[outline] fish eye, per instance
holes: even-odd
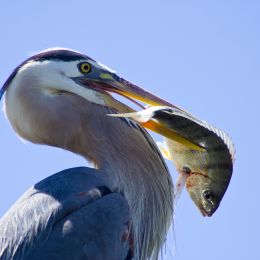
[[[213,197],[213,193],[211,191],[207,190],[205,192],[204,190],[203,197],[207,200],[211,200]]]
[[[82,62],[78,64],[78,67],[81,73],[86,74],[90,72],[91,70],[91,64],[87,62]]]

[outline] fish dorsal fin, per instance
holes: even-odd
[[[201,125],[209,130],[218,136],[224,143],[227,147],[231,156],[232,162],[236,161],[235,160],[235,148],[233,143],[232,140],[227,133],[222,130],[215,127],[211,125],[204,121],[201,121],[202,124]]]

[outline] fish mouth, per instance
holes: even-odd
[[[212,204],[207,203],[207,205],[203,200],[202,202],[200,198],[195,192],[191,192],[188,188],[189,195],[190,193],[191,198],[199,210],[203,217],[211,217],[216,210]]]
[[[204,218],[205,217],[211,217],[212,216],[214,212],[212,211],[208,211],[202,207],[198,207],[200,211]]]
[[[198,207],[201,213],[204,217],[211,217],[217,209],[219,205],[220,204],[216,205],[212,203],[207,203],[207,205],[204,203],[200,203],[200,205],[198,205]]]

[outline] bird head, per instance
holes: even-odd
[[[175,106],[147,91],[120,77],[112,70],[91,58],[81,53],[67,49],[56,48],[40,52],[27,59],[15,69],[9,77],[0,91],[0,100],[6,90],[12,89],[10,96],[14,95],[19,96],[19,88],[26,85],[28,95],[30,90],[37,88],[42,94],[51,96],[60,95],[66,93],[79,96],[92,103],[112,109],[119,113],[131,112],[132,110],[126,105],[112,97],[111,93],[115,93],[127,98],[136,103],[136,99],[148,105],[154,106],[161,105],[175,107]],[[168,137],[181,142],[183,140],[186,145],[190,143],[194,149],[194,144],[183,138],[179,138],[177,133],[171,132],[163,126],[158,125],[154,122],[150,123],[146,127],[154,131],[167,136]]]
[[[67,92],[80,96],[91,102],[108,107],[113,107],[110,93],[116,93],[127,98],[139,100],[150,105],[158,105],[163,104],[171,106],[171,104],[120,77],[113,71],[109,68],[87,56],[78,52],[67,49],[62,49],[50,49],[39,53],[31,57],[18,66],[10,76],[0,91],[0,98],[1,98],[14,79],[27,78],[27,83],[34,83],[36,80],[37,85],[47,92],[49,91],[54,93]]]

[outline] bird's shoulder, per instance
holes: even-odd
[[[106,173],[93,169],[85,167],[78,167],[59,172],[41,181],[28,190],[12,207],[0,221],[0,259],[45,259],[49,257],[52,259],[81,259],[87,257],[93,260],[93,254],[97,254],[109,255],[109,248],[113,247],[119,254],[126,255],[129,249],[128,244],[118,239],[118,237],[123,236],[128,227],[130,220],[130,215],[128,205],[125,199],[121,194],[114,192],[110,189]],[[101,246],[105,244],[109,246],[105,249]],[[118,241],[116,244],[112,241]]]

